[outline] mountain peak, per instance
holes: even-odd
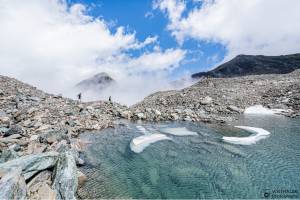
[[[76,86],[77,87],[81,89],[87,90],[92,89],[102,89],[108,86],[114,82],[116,81],[114,79],[110,77],[110,75],[105,72],[101,72],[93,76],[78,83]]]
[[[296,54],[275,56],[251,55],[246,55],[242,54],[237,56],[231,60],[221,65],[214,69],[207,72],[201,72],[193,74],[191,78],[210,77],[221,78],[230,77],[245,76],[250,75],[273,74],[284,74],[289,73],[295,70],[300,68],[300,54]]]

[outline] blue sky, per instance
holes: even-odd
[[[184,73],[193,73],[201,71],[205,71],[210,69],[223,60],[227,49],[219,43],[196,40],[192,38],[187,39],[183,44],[179,45],[175,38],[171,34],[170,30],[167,30],[168,20],[165,14],[156,9],[153,9],[153,0],[76,0],[69,0],[68,4],[80,3],[86,5],[88,8],[88,14],[93,16],[102,18],[111,25],[110,30],[114,31],[116,27],[125,26],[128,31],[136,33],[136,37],[141,41],[145,40],[149,36],[158,36],[158,41],[159,45],[162,49],[175,48],[180,48],[188,51],[187,52],[185,59],[178,68],[177,68],[170,74],[175,79],[179,77]],[[182,16],[185,16],[189,11],[200,5],[193,3],[191,0],[186,2],[186,9]],[[130,51],[131,55],[138,56],[146,49],[135,51]]]
[[[300,53],[300,0],[294,0],[196,0],[65,0],[9,0],[1,4],[0,17],[0,70],[2,75],[13,77],[30,84],[50,93],[62,93],[75,98],[78,91],[70,92],[77,83],[98,73],[105,72],[115,79],[117,83],[114,88],[109,88],[105,91],[90,95],[90,100],[105,99],[112,95],[122,103],[133,103],[156,91],[175,89],[172,80],[185,76],[186,83],[182,81],[181,88],[191,83],[186,75],[201,71],[206,71],[219,64],[227,61],[239,54],[262,55],[278,55]]]

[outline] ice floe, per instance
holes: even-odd
[[[136,127],[139,131],[140,132],[144,134],[150,134],[149,131],[148,131],[142,126],[136,126]]]
[[[177,136],[194,136],[198,135],[197,132],[195,132],[191,131],[184,127],[181,127],[177,128],[164,128],[160,129],[160,131],[166,133]]]
[[[239,128],[245,130],[249,132],[253,133],[255,134],[247,137],[223,137],[222,139],[227,142],[235,144],[245,145],[249,145],[254,144],[260,140],[263,139],[267,138],[270,134],[270,132],[264,129],[255,127],[241,126],[236,126],[234,127]]]
[[[266,108],[261,105],[255,105],[250,107],[249,107],[245,109],[244,114],[248,114],[265,115],[269,115],[280,114],[288,111],[284,110],[285,109],[270,109]]]
[[[130,147],[133,152],[138,153],[142,152],[146,147],[153,143],[163,140],[172,140],[172,139],[163,134],[151,134],[149,135],[145,135],[137,137],[132,140],[130,144]]]

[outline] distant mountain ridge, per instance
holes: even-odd
[[[107,74],[108,73],[102,72],[100,73],[99,73],[90,78],[84,80],[80,82],[75,86],[83,90],[96,90],[103,89],[107,87],[115,82],[116,81]]]
[[[300,53],[296,54],[276,56],[250,55],[239,55],[227,62],[210,71],[192,74],[192,78],[209,77],[219,78],[234,77],[251,75],[272,74],[286,74],[291,72],[297,69],[300,69]]]

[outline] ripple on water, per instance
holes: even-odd
[[[283,118],[260,118],[254,119],[247,117],[236,123],[252,126],[261,127],[271,132],[271,136],[267,139],[252,145],[244,146],[226,143],[222,140],[222,136],[246,137],[247,132],[229,127],[227,131],[225,126],[221,128],[199,124],[185,123],[161,124],[157,126],[152,124],[141,126],[151,133],[159,133],[160,128],[168,128],[185,127],[193,132],[197,132],[198,136],[183,136],[167,135],[172,138],[172,142],[165,141],[154,143],[139,154],[132,152],[129,146],[132,139],[145,134],[133,124],[123,127],[118,127],[114,130],[110,129],[104,130],[101,134],[91,135],[87,134],[82,137],[91,137],[94,142],[84,154],[87,165],[80,169],[89,177],[87,182],[78,192],[79,198],[213,198],[261,198],[265,189],[300,189],[300,150],[299,146],[300,140],[300,121],[280,120]]]

